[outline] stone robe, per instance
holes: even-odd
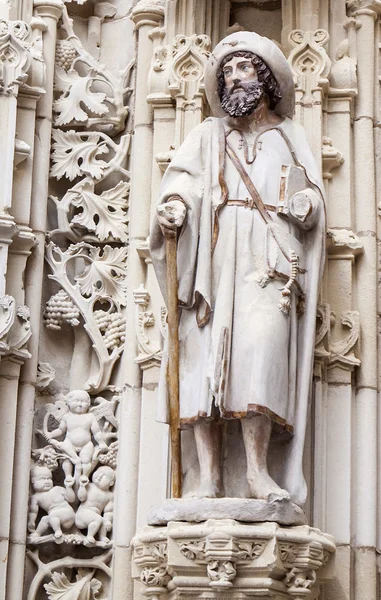
[[[162,184],[159,203],[164,203],[173,195],[180,195],[187,207],[187,215],[178,240],[179,304],[182,308],[179,328],[180,350],[180,417],[182,426],[218,415],[227,419],[265,414],[274,422],[273,432],[279,439],[293,436],[282,455],[294,455],[292,468],[278,464],[279,479],[299,503],[303,502],[304,486],[301,465],[312,369],[316,304],[323,259],[324,235],[324,206],[318,172],[301,127],[286,117],[280,125],[261,134],[256,138],[256,157],[252,164],[246,164],[239,131],[229,131],[226,119],[209,119],[191,132],[169,166]],[[296,218],[280,216],[276,213],[282,165],[304,166],[309,186],[317,192],[314,205],[304,224]],[[289,256],[292,249],[299,255],[300,266],[307,272],[297,278],[305,294],[305,314],[297,316],[298,298],[294,288],[291,295],[291,308],[288,316],[279,309],[285,280],[269,277],[271,269],[289,278],[290,272]],[[247,208],[233,201],[250,199],[250,195],[238,172],[225,151],[226,133],[229,142],[240,159],[271,215],[276,238],[256,208]],[[158,279],[165,298],[165,245],[158,224],[154,219],[151,235],[151,253]],[[160,389],[160,407],[165,408],[166,361],[164,356]],[[296,470],[291,482],[287,481],[289,471]],[[167,420],[166,410],[158,417]]]

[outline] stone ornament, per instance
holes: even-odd
[[[37,544],[52,541],[105,547],[110,545],[109,533],[112,529],[113,507],[113,486],[115,482],[115,475],[117,444],[116,440],[118,423],[114,413],[117,401],[116,397],[110,400],[98,397],[91,407],[91,398],[87,392],[80,390],[73,390],[63,399],[59,398],[52,404],[47,404],[41,435],[48,441],[48,445],[33,451],[34,465],[31,470],[32,493],[30,503],[28,528],[31,533],[28,543]],[[63,485],[54,485],[52,470],[56,480],[63,480]],[[39,509],[47,513],[37,521]],[[51,420],[58,424],[56,428],[50,429]]]
[[[333,558],[335,547],[332,536],[323,534],[317,529],[306,526],[288,528],[272,523],[263,523],[256,525],[245,525],[233,520],[207,520],[201,524],[188,524],[173,522],[164,528],[145,527],[133,540],[134,558],[133,575],[136,580],[140,579],[146,588],[144,595],[151,596],[165,592],[168,585],[174,598],[184,598],[202,594],[206,597],[215,598],[226,590],[243,598],[249,598],[259,590],[277,600],[285,598],[317,597],[320,585],[333,577]],[[149,569],[152,573],[165,572],[172,576],[166,580],[146,577]],[[158,546],[165,547],[165,552],[159,555],[154,551]],[[156,588],[160,582],[160,591]]]
[[[28,556],[38,570],[29,587],[26,600],[37,600],[42,592],[50,600],[103,600],[107,599],[112,570],[110,564],[112,556],[111,550],[91,558],[77,558],[66,556],[46,562],[40,555],[40,549],[27,550]]]

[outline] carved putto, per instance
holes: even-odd
[[[28,527],[30,532],[29,543],[40,544],[46,541],[62,542],[104,547],[110,545],[110,532],[112,528],[113,504],[113,487],[115,480],[118,423],[115,412],[118,401],[117,395],[109,399],[97,397],[92,405],[90,396],[85,390],[73,390],[64,397],[58,397],[55,402],[46,404],[43,426],[39,433],[49,444],[32,452],[34,463],[31,470],[31,480],[32,492],[30,503]]]

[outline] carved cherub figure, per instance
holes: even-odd
[[[106,533],[112,529],[113,505],[113,492],[109,490],[113,486],[115,479],[115,474],[113,469],[108,466],[102,466],[93,473],[92,482],[86,487],[79,488],[78,495],[81,502],[76,514],[75,523],[79,530],[87,528],[87,534],[86,538],[88,543],[95,543],[95,535],[99,532],[99,537],[100,541],[108,544],[110,541]]]
[[[34,466],[31,471],[32,478],[31,481],[34,492],[31,496],[28,521],[28,528],[31,533],[31,538],[35,539],[39,538],[48,531],[49,527],[53,530],[55,539],[59,539],[63,536],[62,529],[68,529],[74,524],[75,518],[75,513],[69,502],[74,502],[76,498],[72,487],[73,483],[66,483],[65,488],[60,486],[54,486],[50,469],[44,466]],[[40,507],[48,514],[41,518],[41,519],[36,529],[35,525],[39,509]]]
[[[108,447],[98,423],[96,416],[91,412],[89,412],[91,400],[89,395],[86,391],[80,390],[75,390],[67,393],[66,400],[68,411],[60,417],[58,428],[50,432],[45,433],[46,439],[57,449],[69,458],[63,461],[63,468],[65,475],[65,483],[71,483],[74,481],[73,476],[73,465],[75,465],[75,478],[82,487],[88,484],[88,478],[92,468],[92,463],[94,456],[94,445],[92,439],[93,436],[99,447],[99,451],[107,451]],[[57,441],[56,438],[66,435],[63,441]]]

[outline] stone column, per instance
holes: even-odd
[[[358,61],[358,96],[355,104],[354,133],[354,167],[355,215],[356,231],[364,247],[364,254],[357,264],[356,292],[357,304],[361,317],[361,347],[362,363],[356,381],[357,386],[354,417],[355,431],[354,514],[355,562],[354,589],[356,600],[365,597],[370,600],[376,599],[376,538],[377,524],[376,513],[377,489],[377,289],[376,195],[375,186],[375,150],[373,138],[374,132],[374,90],[375,22],[380,12],[380,2],[361,2],[348,2],[358,26],[356,34]]]
[[[138,255],[137,248],[148,236],[151,195],[152,135],[152,109],[146,102],[148,91],[148,76],[153,50],[152,40],[149,35],[152,29],[162,24],[164,13],[162,0],[141,0],[133,9],[131,17],[135,24],[137,33],[137,56],[135,94],[136,101],[134,119],[135,128],[134,143],[135,151],[132,161],[131,173],[130,212],[130,241],[128,265],[129,282],[128,305],[132,308],[134,304],[133,291],[145,280],[144,265]],[[123,600],[132,593],[130,576],[127,566],[131,562],[130,541],[136,530],[139,454],[141,415],[141,371],[135,360],[138,354],[137,341],[133,333],[135,328],[135,312],[131,310],[127,314],[126,329],[127,333],[125,349],[121,361],[125,384],[120,406],[120,425],[119,438],[120,442],[116,508],[116,518],[118,526],[115,530],[115,542],[113,592],[113,600]]]
[[[37,104],[35,145],[33,165],[33,179],[30,224],[38,243],[33,254],[30,258],[25,278],[25,297],[30,310],[33,334],[29,344],[31,359],[22,367],[18,393],[15,456],[11,522],[11,534],[12,542],[9,553],[7,600],[18,600],[22,598],[23,588],[23,579],[20,575],[25,559],[26,526],[28,507],[29,483],[30,455],[34,410],[35,383],[37,371],[40,314],[44,264],[44,253],[50,153],[51,118],[52,113],[54,60],[57,22],[61,14],[63,4],[58,0],[36,1],[35,6],[35,15],[43,33],[43,54],[46,65],[46,90]]]

